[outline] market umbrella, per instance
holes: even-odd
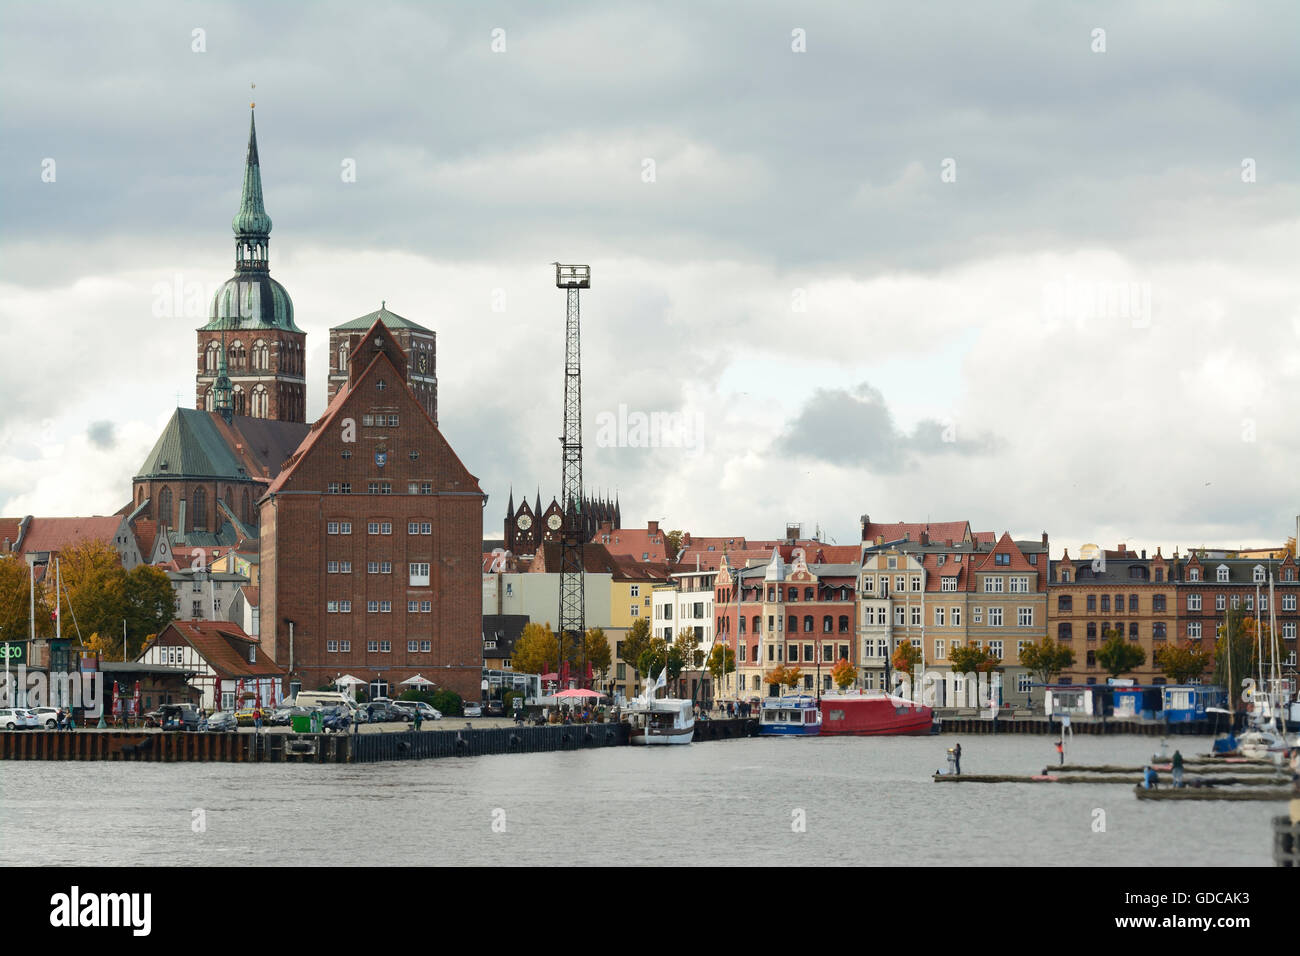
[[[605,696],[593,690],[581,689],[566,689],[556,694],[556,698],[599,698]]]
[[[141,715],[141,686],[140,681],[136,680],[132,704],[133,716],[137,718]]]
[[[410,685],[422,687],[431,687],[436,686],[434,682],[424,678],[418,674],[399,683],[402,685]]]

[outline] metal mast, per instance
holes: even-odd
[[[581,417],[581,377],[579,291],[590,287],[590,267],[586,265],[562,265],[556,262],[556,286],[567,291],[567,310],[564,405],[562,500],[565,520],[562,525],[558,628],[559,656],[557,672],[565,658],[565,641],[582,642],[585,633],[583,545],[586,525],[583,507]],[[585,681],[585,662],[580,680]]]

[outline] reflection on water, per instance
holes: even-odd
[[[364,765],[155,764],[6,762],[0,775],[0,859],[6,864],[201,864],[570,863],[747,865],[809,863],[900,865],[1270,865],[1270,819],[1283,805],[1266,803],[1138,802],[1127,785],[936,784],[930,779],[957,736],[927,738],[758,739],[712,742],[677,748],[633,748]],[[1036,773],[1057,758],[1049,736],[961,737],[966,773]],[[1069,762],[1139,765],[1150,758],[1158,738],[1081,737],[1067,745]],[[1207,738],[1173,740],[1187,756],[1209,750]]]

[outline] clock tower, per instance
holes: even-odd
[[[336,394],[349,379],[348,363],[353,350],[376,321],[381,321],[406,357],[407,381],[418,400],[437,426],[436,332],[388,310],[384,301],[380,309],[330,329],[330,356],[327,393],[327,403],[332,402]]]

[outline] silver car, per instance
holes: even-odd
[[[216,732],[238,732],[238,723],[233,712],[219,711],[206,718],[206,730]]]

